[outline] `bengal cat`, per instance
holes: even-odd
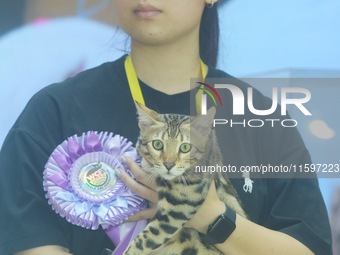
[[[236,192],[227,176],[198,173],[194,173],[195,166],[223,166],[223,160],[212,125],[215,114],[215,108],[210,108],[206,115],[198,115],[194,117],[174,114],[160,114],[142,105],[137,104],[139,119],[140,134],[136,146],[139,153],[142,157],[142,168],[149,173],[155,179],[159,196],[156,215],[149,223],[144,231],[137,236],[127,249],[124,254],[129,255],[153,254],[162,255],[192,255],[223,254],[215,248],[204,243],[196,231],[182,226],[191,219],[205,199],[212,179],[214,179],[218,196],[225,204],[240,215],[245,216]]]

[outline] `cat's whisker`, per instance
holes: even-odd
[[[185,177],[182,175],[181,174],[181,178],[183,185],[188,185],[188,184]]]
[[[181,178],[183,185],[187,185],[185,178],[182,174],[181,177]]]
[[[190,185],[190,181],[186,176],[184,177],[187,185]]]
[[[162,178],[161,179],[164,185],[165,184],[166,185],[167,184],[165,180]]]
[[[199,180],[201,179],[196,175],[192,174],[191,173],[186,171],[186,172],[183,173],[184,177],[185,177],[186,181],[188,184],[189,186],[189,184],[193,184]]]
[[[155,182],[156,178],[158,175],[158,173],[154,172],[152,172],[152,173],[143,179],[142,182],[143,183],[147,186],[148,186],[154,182]]]
[[[190,185],[191,181],[190,182],[191,176],[190,177],[188,172],[184,172],[182,176],[183,179],[184,177],[185,183],[186,185]],[[190,178],[187,178],[188,177]]]

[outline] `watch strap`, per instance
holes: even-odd
[[[236,227],[236,214],[232,209],[227,206],[226,207],[226,211],[221,215],[210,225],[209,224],[208,230],[206,235],[201,235],[202,238],[205,243],[210,245],[214,245],[218,243],[222,243],[232,234]]]

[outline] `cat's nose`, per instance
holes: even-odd
[[[166,168],[169,172],[175,165],[174,162],[165,161],[163,164]]]

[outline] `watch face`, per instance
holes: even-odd
[[[218,218],[214,223],[209,226],[207,234],[203,237],[203,240],[208,244],[213,245],[219,243],[223,243],[232,233],[235,229],[236,227],[235,223],[236,219],[236,215],[234,211],[232,209],[228,208],[227,208],[226,212],[222,215],[218,217]]]
[[[236,228],[235,223],[224,215],[221,215],[219,218],[212,227],[210,233],[209,233],[213,239],[217,243],[221,243],[225,241],[230,235],[234,230]]]

